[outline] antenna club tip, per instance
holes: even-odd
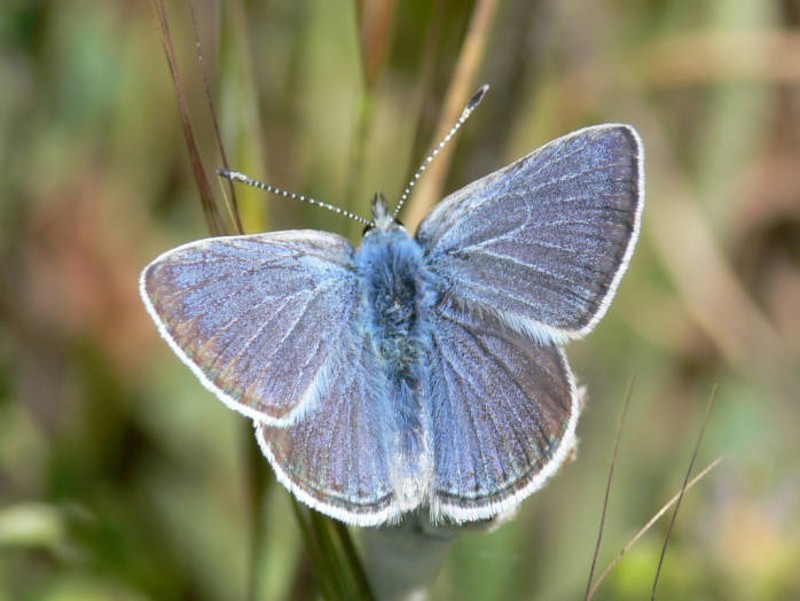
[[[468,111],[474,109],[483,99],[490,88],[489,84],[484,84],[476,91],[468,103],[467,107]]]
[[[223,178],[233,181],[245,181],[248,177],[239,172],[228,169],[223,167],[216,168],[217,175]]]
[[[216,168],[217,175],[226,179],[231,180],[237,179],[238,173],[223,167]]]

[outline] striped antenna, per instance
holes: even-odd
[[[217,171],[218,175],[232,181],[236,181],[283,197],[304,202],[327,209],[338,214],[349,218],[368,226],[374,226],[373,222],[346,210],[317,200],[313,198],[291,192],[281,188],[264,183],[239,172],[229,170],[220,167]]]
[[[471,98],[462,112],[459,118],[443,139],[425,159],[408,184],[403,192],[393,213],[393,217],[396,218],[417,182],[432,161],[439,153],[466,121],[469,116],[483,99],[489,88],[489,84],[483,84]]]

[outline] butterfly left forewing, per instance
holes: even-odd
[[[302,230],[255,235],[212,238],[187,244],[167,252],[144,269],[140,283],[142,297],[161,334],[206,387],[230,407],[254,419],[275,424],[289,424],[314,405],[329,375],[329,360],[359,307],[358,287],[352,264],[353,247],[342,237],[322,232]]]

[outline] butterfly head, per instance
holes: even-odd
[[[388,206],[387,199],[379,192],[374,195],[371,203],[372,215],[372,223],[365,228],[364,233],[365,236],[374,231],[388,231],[393,229],[402,228],[402,224],[397,220],[394,217]]]

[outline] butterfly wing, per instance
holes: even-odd
[[[528,337],[509,328],[494,316],[471,314],[446,301],[439,306],[433,322],[432,343],[427,361],[430,369],[426,397],[432,408],[435,474],[431,497],[431,512],[434,518],[445,517],[457,523],[490,518],[514,506],[545,483],[569,455],[575,445],[575,430],[580,409],[573,378],[561,349],[551,344],[534,344]]]
[[[513,506],[545,483],[569,455],[574,446],[580,403],[569,367],[558,344],[588,333],[603,315],[625,269],[638,234],[642,206],[641,143],[635,131],[628,126],[610,125],[588,128],[556,140],[507,167],[465,187],[442,201],[420,225],[417,234],[439,298],[431,313],[431,344],[427,358],[429,373],[425,395],[432,412],[435,475],[431,493],[431,514],[458,522],[488,519]]]
[[[358,309],[357,282],[352,268],[353,247],[345,239],[330,233],[304,230],[255,235],[205,239],[185,245],[161,255],[143,271],[140,282],[141,297],[164,338],[209,390],[230,407],[257,421],[285,425],[293,422],[302,412],[313,406],[330,382],[334,352]]]
[[[385,394],[385,384],[370,340],[354,332],[339,341],[341,352],[331,371],[330,386],[314,411],[288,427],[278,427],[256,423],[256,435],[262,451],[272,465],[278,479],[300,500],[318,511],[350,524],[361,526],[376,526],[392,520],[401,513],[395,501],[386,449],[386,428],[392,417]]]
[[[544,342],[561,342],[587,334],[605,313],[629,260],[638,234],[643,203],[642,146],[638,134],[626,125],[603,125],[580,130],[550,143],[514,163],[471,184],[447,197],[431,212],[418,228],[417,239],[425,247],[427,264],[458,302],[474,310],[490,311],[511,327]]]

